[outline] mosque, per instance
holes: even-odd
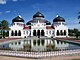
[[[10,26],[9,34],[9,38],[25,38],[34,36],[39,37],[55,37],[53,38],[58,37],[68,37],[68,27],[67,26],[64,18],[57,15],[53,20],[53,22],[51,23],[47,20],[45,18],[43,14],[39,12],[38,12],[34,14],[32,20],[28,21],[25,25],[25,23],[24,19],[20,16],[15,17],[12,21],[12,26]]]
[[[12,21],[12,26],[10,26],[9,34],[9,38],[14,40],[10,40],[8,43],[7,41],[4,43],[7,43],[3,45],[3,43],[0,47],[3,48],[9,48],[13,50],[19,50],[34,51],[47,51],[53,49],[51,50],[55,49],[53,50],[58,49],[68,49],[69,45],[68,43],[60,41],[53,39],[54,40],[48,39],[40,39],[44,37],[49,38],[57,38],[55,37],[60,38],[68,37],[68,28],[67,26],[64,18],[57,15],[53,20],[53,22],[51,23],[47,20],[45,18],[43,14],[39,12],[38,12],[34,14],[32,20],[28,21],[25,25],[25,23],[24,19],[20,16],[15,17]]]

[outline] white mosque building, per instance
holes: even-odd
[[[18,16],[12,20],[12,26],[10,26],[9,34],[9,38],[26,38],[30,36],[31,38],[31,36],[42,37],[42,36],[47,37],[68,37],[68,27],[66,25],[65,19],[59,16],[57,16],[53,19],[53,23],[51,23],[47,20],[45,18],[43,14],[39,12],[38,11],[35,15],[34,13],[32,20],[28,21],[25,25],[25,23],[24,19],[20,16]]]
[[[62,37],[60,38],[64,37],[68,37],[68,27],[66,26],[65,19],[59,16],[57,16],[53,19],[53,23],[51,23],[47,20],[45,19],[43,14],[39,12],[38,11],[35,15],[34,13],[32,20],[28,21],[25,25],[24,19],[20,16],[18,16],[12,20],[12,26],[10,26],[9,34],[9,38],[14,39],[9,41],[12,41],[4,45],[1,45],[1,47],[5,47],[5,49],[7,45],[8,46],[7,49],[9,46],[10,49],[15,50],[22,50],[37,51],[46,51],[52,49],[67,49],[69,46],[69,44],[64,42],[53,39],[54,40],[48,39],[42,39],[42,37],[46,37],[53,38],[51,37],[55,38],[58,37],[56,38],[60,37],[58,38]],[[17,40],[13,40],[16,38],[20,38]],[[32,37],[33,38],[34,37],[34,38],[35,39],[30,39],[30,37]],[[21,38],[25,38],[26,39],[21,39]],[[27,38],[28,36],[29,38],[29,39]],[[35,38],[36,37],[37,37],[39,38]]]

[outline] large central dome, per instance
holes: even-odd
[[[46,25],[50,25],[52,24],[48,21],[44,19],[44,15],[42,13],[38,12],[37,13],[33,15],[33,20],[29,20],[31,21],[27,22],[27,25],[31,25],[31,23],[39,23],[37,22],[42,23],[46,23]]]
[[[33,15],[33,18],[40,17],[44,18],[44,15],[38,11],[37,13]]]

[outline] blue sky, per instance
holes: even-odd
[[[56,16],[56,15],[60,15],[61,17],[65,18],[67,24],[70,29],[74,28],[78,28],[80,31],[80,24],[77,22],[79,22],[77,18],[79,14],[77,13],[80,12],[80,0],[0,0],[0,20],[4,20],[4,19],[8,21],[10,22],[8,23],[11,23],[13,18],[14,18],[18,15],[20,15],[24,18],[25,22],[26,22],[32,19],[32,16],[38,11],[39,11],[44,14],[45,18],[46,19],[50,21],[51,23],[53,20]]]

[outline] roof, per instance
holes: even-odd
[[[46,29],[56,29],[54,27],[50,26],[46,26]]]
[[[22,17],[18,16],[16,17],[11,21],[14,22],[24,22],[24,19]]]
[[[63,17],[58,16],[52,20],[54,21],[52,22],[65,22],[65,19]]]
[[[40,19],[36,19],[34,20],[29,20],[31,21],[27,22],[27,25],[31,25],[31,23],[38,23],[39,20],[39,23],[46,23],[46,25],[51,25],[51,24],[48,20]]]
[[[24,26],[23,30],[24,29],[31,29],[31,27],[29,26]]]
[[[44,18],[44,15],[38,11],[37,13],[33,15],[33,18],[40,17]]]

